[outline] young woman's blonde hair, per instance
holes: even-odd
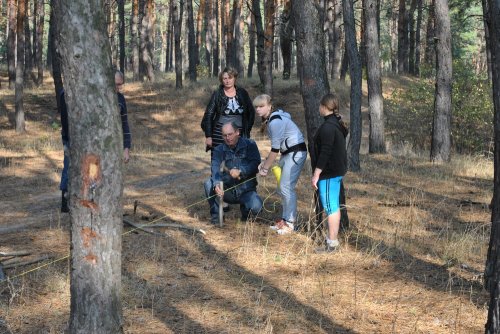
[[[270,96],[266,94],[261,94],[254,98],[253,103],[254,107],[260,107],[266,105],[272,105],[272,100]]]

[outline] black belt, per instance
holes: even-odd
[[[302,151],[307,152],[307,147],[305,143],[303,142],[298,144],[297,144],[290,147],[285,151],[280,154],[284,155],[289,154],[289,153]]]

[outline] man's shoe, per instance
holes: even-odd
[[[68,213],[70,210],[68,204],[68,192],[63,190],[62,192],[61,203],[61,212],[64,213]]]
[[[279,235],[283,235],[290,234],[294,232],[294,224],[289,222],[286,222],[284,226],[281,228],[277,230],[277,232]]]
[[[211,216],[210,223],[212,225],[219,225],[219,216],[217,215],[215,216]]]

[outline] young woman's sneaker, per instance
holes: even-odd
[[[282,228],[286,225],[286,221],[284,219],[280,218],[275,220],[275,224],[269,227],[271,228],[271,229],[276,231]]]
[[[286,222],[284,226],[276,231],[280,235],[290,234],[290,233],[294,232],[294,224],[289,222]]]
[[[326,244],[324,247],[320,247],[315,250],[315,253],[319,254],[324,253],[332,253],[337,252],[340,248],[340,244],[338,240],[328,240],[327,239]]]

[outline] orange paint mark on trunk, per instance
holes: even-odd
[[[99,207],[98,206],[95,202],[90,201],[86,200],[80,200],[80,204],[85,207],[89,208],[95,211],[97,211]]]
[[[316,80],[314,79],[305,79],[304,82],[305,85],[308,86],[312,86],[316,84]]]
[[[97,258],[93,253],[89,253],[86,257],[85,255],[85,260],[89,262],[94,265],[97,263]]]
[[[89,248],[90,246],[91,241],[96,238],[98,238],[98,234],[93,230],[88,227],[84,227],[81,232],[83,242],[83,246],[86,248]]]
[[[83,182],[82,186],[83,198],[86,199],[89,194],[93,190],[100,184],[102,176],[101,172],[100,159],[98,155],[92,154],[88,154],[83,157],[83,160],[81,166],[81,174],[83,177]]]

